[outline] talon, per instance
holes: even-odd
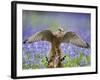
[[[48,62],[48,57],[45,57],[47,62]]]
[[[64,55],[64,57],[59,60],[61,61],[65,60],[66,55],[65,57]]]

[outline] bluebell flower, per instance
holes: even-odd
[[[84,55],[85,56],[89,56],[91,53],[90,49],[85,49],[83,53]]]
[[[70,58],[72,58],[72,59],[76,57],[76,54],[74,50],[70,51]]]
[[[80,66],[85,66],[87,63],[86,57],[83,57],[82,62],[81,60]]]

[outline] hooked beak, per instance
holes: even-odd
[[[64,32],[63,28],[61,28],[57,29],[61,32]]]

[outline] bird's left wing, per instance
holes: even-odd
[[[68,32],[66,33],[65,34],[63,38],[62,41],[63,42],[71,43],[77,46],[85,48],[89,48],[89,44],[86,42],[76,34],[73,32]]]
[[[43,41],[47,41],[51,42],[53,38],[53,35],[51,31],[49,30],[44,30],[42,31],[37,33],[31,36],[22,43],[27,43],[25,42],[30,43],[42,40]]]

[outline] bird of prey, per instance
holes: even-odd
[[[60,44],[64,42],[65,43],[70,43],[75,45],[79,47],[85,48],[89,48],[89,44],[80,37],[74,32],[70,31],[69,32],[65,32],[63,28],[59,27],[57,32],[53,32],[50,30],[44,30],[35,34],[31,36],[22,43],[31,43],[36,42],[41,40],[44,41],[49,41],[51,44],[51,50],[50,55],[48,61],[48,68],[62,67],[61,59],[62,60],[63,59],[62,56],[62,52],[60,46]]]

